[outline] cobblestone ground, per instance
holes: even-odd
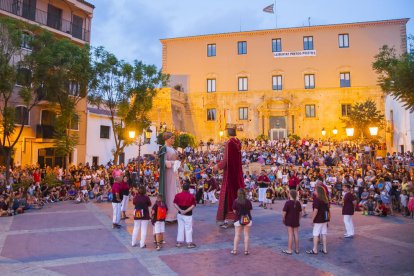
[[[334,207],[328,234],[328,255],[312,256],[305,254],[305,250],[311,248],[312,244],[310,240],[312,228],[310,218],[303,219],[300,227],[301,251],[299,255],[286,256],[280,252],[287,246],[286,228],[281,224],[282,201],[277,201],[271,209],[263,210],[254,205],[250,255],[230,255],[234,229],[221,229],[214,224],[216,206],[196,206],[194,218],[194,242],[199,246],[195,249],[175,248],[176,225],[166,226],[166,245],[159,253],[154,248],[151,234],[147,238],[147,248],[131,247],[132,220],[123,221],[123,229],[111,229],[111,204],[107,203],[95,204],[91,203],[78,205],[71,202],[55,203],[37,211],[33,211],[13,217],[0,218],[0,275],[215,275],[222,274],[227,275],[320,275],[413,275],[414,267],[414,220],[398,216],[386,218],[366,217],[358,213],[353,217],[356,228],[356,237],[347,241],[343,237],[344,228],[339,208]],[[130,202],[129,214],[131,217],[132,205]],[[152,234],[152,225],[148,230]]]

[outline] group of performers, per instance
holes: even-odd
[[[233,203],[237,196],[237,192],[239,188],[244,188],[241,152],[241,144],[240,140],[236,138],[236,127],[230,124],[227,129],[229,140],[225,143],[224,159],[213,167],[214,171],[223,170],[223,179],[220,192],[219,203],[216,218],[217,223],[226,229],[229,226],[228,222],[234,221],[235,217],[232,207]],[[179,158],[179,154],[173,147],[175,136],[170,132],[164,132],[163,137],[165,141],[165,145],[159,150],[160,168],[160,181],[159,192],[163,197],[167,206],[173,206],[174,197],[180,190],[179,173],[181,169],[181,163]],[[177,212],[175,208],[168,208],[166,222],[175,222],[177,218]]]

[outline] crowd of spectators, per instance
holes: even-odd
[[[414,207],[414,191],[412,181],[414,177],[414,154],[410,152],[402,153],[389,153],[382,157],[376,155],[376,147],[372,145],[361,147],[356,144],[330,142],[310,139],[296,140],[283,139],[276,141],[267,141],[243,140],[242,158],[247,196],[250,200],[257,201],[265,208],[272,208],[272,203],[276,200],[285,200],[289,198],[289,190],[295,189],[304,209],[303,215],[306,215],[306,205],[312,198],[317,180],[323,182],[328,190],[330,204],[343,204],[343,185],[350,185],[358,203],[356,209],[367,215],[387,216],[397,214],[413,217]],[[89,164],[72,166],[67,170],[60,168],[40,168],[36,165],[23,167],[13,167],[7,180],[4,166],[0,168],[0,215],[5,216],[18,214],[30,209],[38,209],[55,202],[70,200],[79,203],[92,201],[101,202],[112,201],[111,187],[115,176],[124,176],[124,182],[128,183],[132,195],[137,184],[144,184],[150,197],[158,194],[158,183],[159,173],[157,155],[147,155],[139,160],[133,160],[128,164],[114,165],[110,164],[98,166]],[[213,165],[223,158],[223,145],[217,144],[206,147],[186,148],[182,150],[183,169],[180,176],[182,184],[189,183],[191,193],[195,196],[198,203],[215,204],[220,190],[221,176],[212,170]],[[259,189],[265,189],[263,193],[259,197]]]

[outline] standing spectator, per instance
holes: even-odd
[[[270,181],[267,175],[265,170],[263,170],[262,169],[261,174],[258,178],[257,182],[259,186],[259,200],[260,204],[259,207],[264,207],[262,208],[267,209],[266,202],[267,202],[266,197],[266,191],[270,184]]]
[[[356,200],[351,190],[351,189],[350,185],[344,185],[343,187],[345,194],[343,200],[343,204],[342,213],[345,226],[346,232],[344,235],[345,238],[352,238],[354,235],[354,227],[352,217],[354,214],[355,207],[356,203]]]
[[[330,219],[329,203],[328,198],[324,189],[322,186],[317,186],[316,191],[316,196],[313,203],[313,207],[312,220],[314,224],[313,229],[313,249],[305,252],[308,254],[318,255],[318,249],[319,235],[321,235],[323,247],[321,251],[322,253],[327,254],[327,243],[326,239],[328,223]]]
[[[126,177],[123,177],[123,181],[121,183],[121,200],[122,198],[121,207],[121,219],[124,220],[129,218],[126,216],[126,212],[128,204],[129,198],[129,192],[128,177],[124,176]]]
[[[118,176],[114,179],[115,181],[112,187],[112,192],[113,198],[112,197],[113,216],[113,228],[119,228],[122,226],[118,223],[120,223],[121,209],[121,183],[122,177]]]
[[[246,198],[246,194],[244,189],[240,188],[237,192],[237,197],[233,203],[233,210],[236,216],[234,224],[235,228],[235,233],[233,249],[230,254],[237,255],[238,244],[239,242],[242,230],[243,228],[244,236],[244,254],[249,256],[249,236],[250,228],[252,224],[252,218],[251,214],[252,206],[251,202]]]
[[[146,245],[145,244],[148,225],[148,222],[150,218],[149,213],[149,207],[151,206],[151,202],[150,198],[146,194],[146,190],[145,186],[140,186],[138,189],[138,193],[133,199],[133,203],[135,207],[134,214],[134,227],[132,235],[132,246],[136,246],[136,242],[139,230],[140,231],[141,229],[140,247],[145,249]]]
[[[188,248],[195,248],[196,246],[192,240],[192,230],[193,232],[192,225],[193,221],[192,216],[192,209],[196,206],[196,202],[194,196],[189,193],[190,186],[188,182],[183,185],[183,191],[176,195],[173,202],[175,207],[178,211],[177,218],[178,223],[177,242],[176,246],[181,247],[185,237],[185,239]]]
[[[297,190],[298,185],[300,184],[300,180],[299,179],[296,175],[296,172],[294,171],[292,171],[288,181],[288,185],[290,190]]]
[[[407,206],[409,213],[410,211],[411,218],[414,219],[414,192],[410,192],[410,196],[408,204],[408,208]]]
[[[290,195],[290,199],[285,203],[282,214],[283,222],[287,227],[288,233],[288,249],[281,251],[286,254],[292,255],[293,240],[295,240],[295,253],[299,255],[299,238],[298,231],[300,224],[300,218],[302,214],[301,202],[297,200],[297,190],[290,190],[289,197]]]
[[[158,194],[155,204],[153,205],[151,214],[152,218],[152,222],[154,226],[154,231],[156,247],[156,248],[158,252],[161,248],[161,247],[164,242],[165,225],[166,213],[167,215],[168,208],[163,200],[163,196],[164,195]]]

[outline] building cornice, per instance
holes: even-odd
[[[365,27],[385,25],[405,25],[411,18],[402,18],[400,19],[383,20],[375,21],[359,22],[322,25],[296,27],[273,29],[257,30],[238,32],[221,33],[213,34],[202,35],[181,37],[160,39],[160,42],[164,45],[168,42],[188,40],[200,40],[208,38],[211,39],[212,37],[217,38],[228,37],[247,36],[251,36],[273,34],[277,34],[291,32],[310,31],[314,30],[331,29],[343,28],[354,27]]]

